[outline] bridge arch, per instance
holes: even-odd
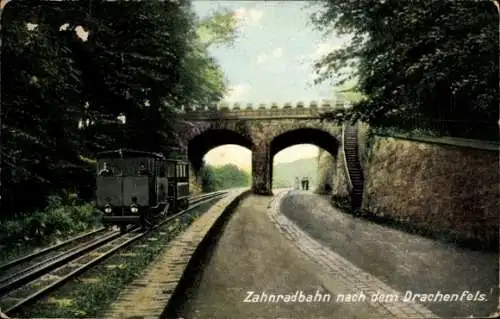
[[[236,144],[251,150],[252,156],[252,189],[254,193],[264,195],[271,195],[271,182],[272,164],[274,155],[287,147],[299,144],[312,144],[317,146],[336,157],[338,146],[342,140],[342,126],[336,122],[322,121],[322,114],[335,108],[326,107],[319,108],[316,104],[308,108],[274,108],[253,110],[243,109],[206,110],[198,112],[188,110],[179,116],[183,119],[179,140],[181,144],[188,149],[188,154],[192,167],[202,168],[204,155],[210,150],[218,146],[229,144]]]
[[[269,167],[270,189],[272,189],[273,181],[273,176],[274,156],[281,151],[292,146],[302,144],[312,144],[326,151],[334,158],[336,159],[340,144],[338,139],[327,131],[315,128],[297,128],[283,133],[273,138],[270,143],[269,150],[270,154],[269,159],[270,160]]]
[[[332,156],[336,156],[340,144],[337,138],[326,131],[315,128],[299,128],[293,130],[287,131],[273,138],[270,143],[270,151],[271,159],[282,150],[294,145],[303,144],[313,144],[329,152]]]
[[[254,147],[253,141],[249,138],[233,130],[225,129],[210,129],[195,136],[188,141],[188,159],[196,171],[200,169],[203,161],[203,157],[212,149],[222,145],[233,144],[241,146],[253,151]]]

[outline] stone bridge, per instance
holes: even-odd
[[[336,158],[342,141],[342,126],[339,121],[335,123],[320,120],[322,113],[339,110],[339,120],[346,105],[338,103],[334,105],[326,101],[320,104],[313,101],[307,105],[300,102],[295,105],[289,103],[282,105],[274,104],[268,105],[262,104],[255,106],[248,104],[244,107],[237,103],[230,108],[228,104],[222,104],[205,107],[182,108],[178,115],[183,121],[178,132],[182,132],[180,137],[182,146],[188,150],[188,157],[191,164],[192,176],[199,177],[200,168],[202,167],[204,155],[213,148],[227,144],[237,144],[252,151],[252,188],[255,193],[268,195],[272,194],[273,158],[277,153],[286,148],[298,144],[313,144],[323,149]]]

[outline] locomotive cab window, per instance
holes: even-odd
[[[167,173],[169,178],[174,178],[176,174],[175,173],[176,166],[175,162],[168,162],[167,165]]]
[[[112,165],[110,165],[109,161],[104,161],[106,160],[102,161],[98,164],[98,176],[112,176],[115,174],[115,170],[117,169],[113,169]]]
[[[166,176],[166,167],[165,169],[166,164],[162,161],[157,161],[157,171],[158,177],[163,178]]]
[[[152,169],[151,160],[141,159],[139,159],[138,164],[136,160],[129,164],[133,164],[132,169],[135,165],[135,171],[134,175],[139,176],[149,176],[154,174],[154,170]]]

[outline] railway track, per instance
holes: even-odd
[[[106,231],[102,229],[82,235],[63,243],[53,246],[31,255],[16,260],[0,267],[4,271],[0,277],[0,305],[6,314],[10,314],[34,302],[73,278],[93,267],[119,250],[142,238],[152,231],[163,225],[180,217],[186,216],[188,212],[212,200],[224,196],[228,191],[219,191],[190,198],[190,207],[176,214],[169,216],[157,224],[151,229],[142,232],[137,226],[122,234],[118,231]],[[69,248],[63,251],[59,251],[63,247]],[[39,261],[42,256],[46,256],[43,261]],[[24,264],[24,268],[19,267]],[[82,243],[84,239],[88,240]]]
[[[51,260],[54,260],[58,258],[63,254],[77,248],[94,239],[106,234],[106,228],[100,228],[73,238],[22,257],[11,261],[0,266],[0,286],[4,285],[9,280],[14,277],[18,277],[21,272],[27,272],[34,269],[39,263],[47,263]]]

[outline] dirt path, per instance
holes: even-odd
[[[241,203],[228,223],[216,246],[214,251],[198,281],[184,297],[185,303],[178,305],[177,316],[192,319],[221,318],[330,318],[364,318],[381,318],[369,303],[338,303],[334,300],[337,292],[342,293],[352,290],[344,282],[328,275],[281,234],[271,222],[266,210],[272,198],[252,195]],[[260,296],[253,296],[262,301],[262,292],[268,294],[293,294],[302,292],[306,296],[310,294],[321,294],[322,301],[306,303],[296,302],[266,302],[249,303],[244,301],[251,291]],[[331,298],[328,302],[328,293]]]

